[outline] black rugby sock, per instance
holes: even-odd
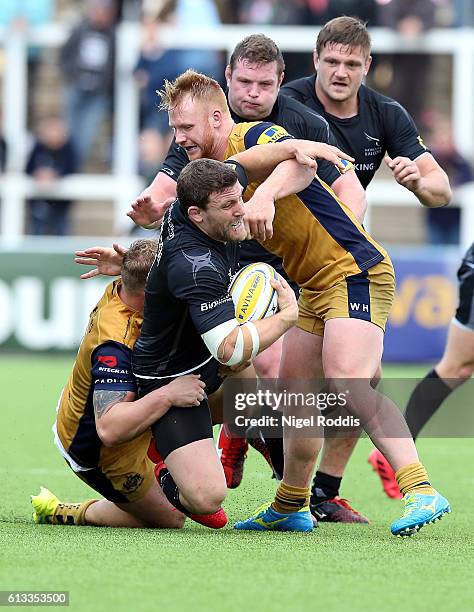
[[[160,485],[164,493],[168,500],[176,509],[180,511],[184,514],[189,515],[190,511],[185,508],[182,504],[179,498],[179,490],[175,482],[170,473],[166,467],[165,467],[160,470],[158,480]]]
[[[342,479],[342,477],[338,477],[332,476],[323,472],[317,471],[313,481],[311,492],[311,497],[310,502],[314,505],[334,498],[339,495],[339,490]]]
[[[406,422],[415,441],[420,431],[448,396],[452,390],[438,375],[433,368],[417,385],[411,395],[405,413]]]

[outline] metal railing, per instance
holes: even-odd
[[[0,188],[1,206],[0,221],[1,225],[0,244],[16,245],[23,239],[24,207],[25,198],[46,195],[45,190],[22,174],[27,152],[26,110],[27,106],[27,44],[56,48],[63,44],[68,34],[68,25],[54,23],[23,32],[13,29],[0,29],[0,45],[4,47],[6,60],[3,84],[3,132],[8,146],[8,159],[7,172],[1,177]],[[111,175],[78,175],[60,179],[48,193],[50,197],[93,200],[108,199],[114,202],[114,233],[119,234],[129,227],[125,212],[143,185],[142,180],[137,174],[138,148],[138,94],[132,73],[139,53],[140,25],[126,21],[117,27],[117,47],[113,163]],[[401,39],[398,34],[390,30],[376,28],[371,30],[374,53],[422,53],[451,55],[453,62],[452,112],[455,141],[460,151],[468,158],[474,158],[474,29],[434,30],[417,39]],[[182,48],[210,48],[224,50],[229,54],[237,43],[245,36],[255,32],[255,28],[227,25],[207,30],[160,28],[160,39],[164,46],[176,46],[177,40]],[[274,39],[283,51],[312,52],[318,29],[310,27],[281,27],[258,28]],[[369,201],[378,205],[420,205],[415,197],[393,181],[382,181],[375,179],[368,193]],[[471,243],[474,225],[474,209],[471,204],[474,193],[474,186],[468,185],[459,190],[458,201],[463,210],[462,247]]]

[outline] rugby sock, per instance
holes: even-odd
[[[86,525],[85,516],[87,510],[91,505],[100,500],[92,499],[81,503],[59,503],[53,515],[50,520],[51,524],[72,525],[81,526]]]
[[[420,431],[448,396],[452,390],[439,376],[433,368],[418,384],[411,395],[405,413],[405,418],[414,440],[416,439]]]
[[[425,467],[419,462],[408,465],[402,468],[395,473],[396,480],[402,494],[403,495],[410,491],[428,495],[434,495],[435,491],[431,485]]]
[[[309,505],[310,490],[308,486],[303,488],[291,486],[281,482],[277,490],[274,501],[272,502],[271,507],[277,512],[285,514],[296,512]]]
[[[339,490],[342,479],[342,477],[335,477],[320,471],[317,471],[313,481],[311,492],[311,504],[314,505],[334,498],[339,495]]]
[[[184,507],[180,500],[179,495],[179,490],[175,482],[167,468],[163,467],[159,472],[157,476],[158,481],[165,495],[170,503],[178,510],[187,515],[191,512]]]

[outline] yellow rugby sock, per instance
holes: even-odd
[[[403,495],[410,491],[430,495],[434,495],[435,491],[431,485],[425,467],[419,462],[410,464],[402,468],[395,473],[396,480],[402,494]]]
[[[277,490],[274,501],[272,502],[271,507],[277,512],[287,514],[287,513],[296,512],[309,505],[310,491],[310,487],[303,487],[305,488],[291,486],[281,482]]]
[[[79,503],[64,503],[60,502],[57,507],[52,518],[51,523],[56,524],[75,525],[77,526],[86,525],[85,516],[86,512],[90,505],[98,501],[96,498]]]

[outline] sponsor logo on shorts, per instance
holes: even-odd
[[[358,302],[350,302],[349,306],[351,311],[370,312],[369,305],[367,304],[362,304]]]
[[[117,374],[128,374],[130,370],[124,369],[111,368],[100,366],[99,366],[98,370],[99,372],[103,372]]]
[[[111,368],[114,368],[117,364],[117,357],[115,356],[103,356],[101,355],[96,359],[100,362]]]

